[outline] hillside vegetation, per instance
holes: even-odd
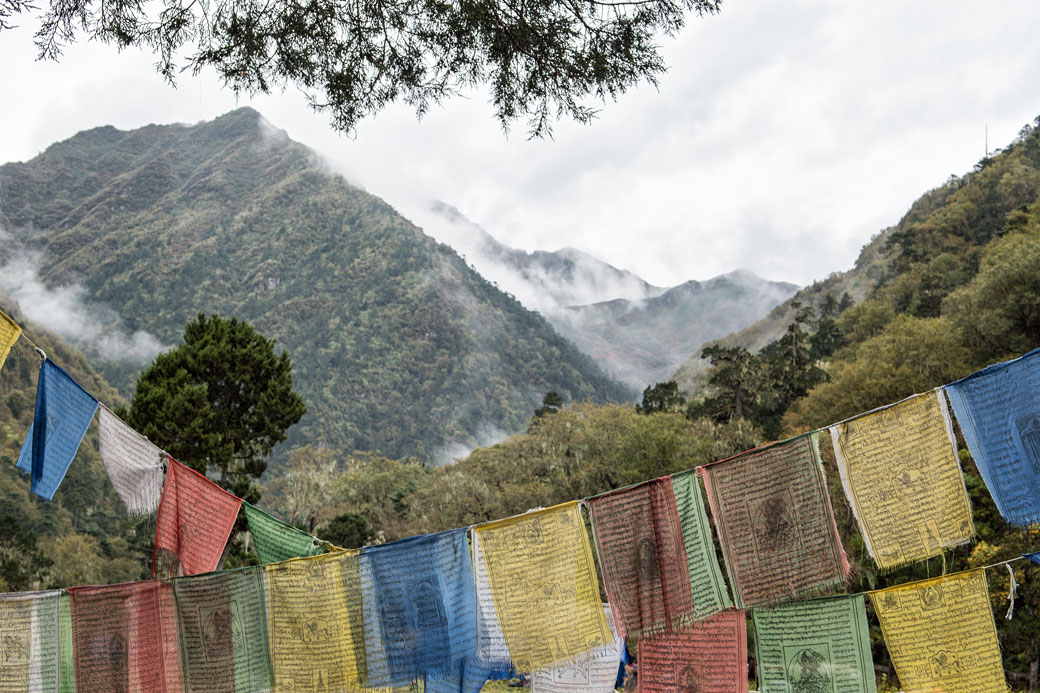
[[[10,257],[20,249],[43,252],[39,272],[49,287],[83,284],[87,298],[115,310],[130,330],[147,330],[166,344],[174,343],[186,321],[200,311],[245,319],[291,354],[297,390],[304,396],[309,413],[290,433],[289,447],[307,443],[439,462],[450,451],[522,429],[543,394],[552,389],[570,400],[620,401],[633,396],[559,335],[543,319],[485,281],[452,250],[425,235],[383,201],[326,172],[314,153],[266,125],[254,110],[240,109],[206,124],[149,126],[128,133],[104,126],[52,146],[30,162],[0,166],[0,224],[12,239],[2,251]],[[127,395],[137,371],[112,360],[101,348],[93,361]]]

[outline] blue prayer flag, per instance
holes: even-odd
[[[1024,557],[1028,559],[1034,563],[1040,564],[1040,552],[1035,552],[1033,553],[1023,554]]]
[[[16,467],[24,473],[31,473],[31,492],[50,500],[64,478],[94,415],[99,403],[69,376],[65,371],[48,359],[41,366],[38,381],[34,418],[23,443]]]
[[[968,447],[1002,516],[1013,525],[1026,526],[1040,522],[1040,348],[1017,359],[992,365],[950,385],[945,388]]]
[[[404,686],[421,677],[459,681],[465,678],[464,660],[476,652],[476,617],[475,594],[466,530],[458,529],[437,534],[416,536],[392,543],[363,549],[359,556],[368,686],[374,688]]]

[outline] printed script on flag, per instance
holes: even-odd
[[[863,595],[844,595],[788,604],[774,609],[755,609],[753,615],[756,655],[761,692],[838,691],[845,693],[876,693],[876,685]]]
[[[993,365],[945,387],[967,446],[1002,516],[1010,523],[1022,527],[1040,523],[1040,348],[1017,359]]]
[[[0,594],[0,693],[50,693],[58,690],[60,670],[59,606],[60,590],[49,591]]]
[[[690,628],[642,641],[639,647],[639,689],[641,693],[685,693],[690,690],[699,693],[748,693],[748,680],[746,628],[745,612],[731,609],[719,613],[708,619],[697,622]]]
[[[974,693],[1006,690],[1004,673],[984,570],[976,569],[939,578],[889,588],[869,594],[882,629],[886,645],[903,688],[907,693],[942,691],[946,693]]]
[[[621,633],[628,637],[639,639],[679,628],[693,619],[693,607],[689,569],[671,477],[664,477],[592,498],[588,503],[605,589]]]
[[[814,433],[760,448],[699,469],[703,477],[738,606],[770,605],[807,593],[817,592],[841,584],[848,576],[849,566],[837,534]]]
[[[945,548],[969,542],[974,535],[970,503],[955,452],[952,426],[942,392],[936,391],[911,398],[830,428],[840,477],[870,554],[884,571],[940,554]]]
[[[610,643],[613,639],[602,609],[591,550],[577,501],[475,527],[474,532],[480,541],[496,613],[511,660],[519,671],[531,671],[574,661],[578,655]]]

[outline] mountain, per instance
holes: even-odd
[[[690,281],[667,290],[658,296],[640,300],[619,299],[587,305],[569,307],[548,316],[549,320],[560,333],[571,340],[583,351],[593,356],[602,367],[621,381],[640,388],[667,380],[679,365],[705,342],[721,337],[759,318],[798,289],[796,285],[765,280],[746,270],[739,270],[702,282]]]
[[[458,209],[440,201],[407,209],[406,215],[431,235],[449,245],[470,262],[480,274],[517,298],[526,307],[548,315],[566,307],[618,299],[638,300],[658,296],[668,289],[650,284],[633,273],[613,266],[577,249],[565,248],[555,251],[535,250],[530,252],[510,247],[500,242],[479,225],[466,218]]]
[[[484,276],[519,299],[526,307],[540,311],[563,336],[567,337],[611,375],[638,390],[668,378],[685,359],[707,341],[717,339],[758,320],[799,288],[793,284],[763,280],[748,270],[739,270],[701,282],[692,280],[671,288],[654,286],[633,273],[617,268],[577,249],[523,251],[505,245],[453,207],[438,201],[426,207],[408,210],[409,217],[420,222],[424,229],[462,254]]]
[[[435,461],[522,428],[545,392],[553,389],[569,400],[621,400],[633,395],[553,330],[544,318],[492,286],[451,249],[429,237],[383,201],[328,173],[317,155],[266,123],[255,110],[244,108],[197,125],[153,125],[127,132],[107,126],[86,131],[52,146],[31,161],[0,166],[0,224],[8,237],[2,252],[7,267],[32,266],[49,297],[77,298],[85,306],[102,308],[135,343],[143,333],[159,344],[176,344],[186,321],[201,311],[246,319],[291,354],[296,387],[309,407],[304,419],[290,431],[290,446],[305,443]],[[136,371],[103,339],[93,341],[99,371],[112,375],[127,396]]]

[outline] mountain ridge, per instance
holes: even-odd
[[[320,167],[317,154],[276,131],[255,110],[244,108],[197,125],[154,125],[126,132],[99,127],[55,144],[29,162],[0,165],[0,223],[15,243],[0,250],[5,263],[15,255],[14,244],[40,254],[39,274],[48,287],[81,286],[89,300],[115,309],[129,330],[147,329],[165,344],[176,343],[185,322],[199,311],[235,315],[250,322],[292,355],[297,386],[311,411],[290,433],[290,444],[310,443],[439,461],[440,451],[487,442],[488,434],[520,430],[546,391],[555,390],[568,399],[619,400],[632,396],[536,315],[480,277],[451,249],[429,237],[385,202]],[[118,385],[126,394],[132,380]]]

